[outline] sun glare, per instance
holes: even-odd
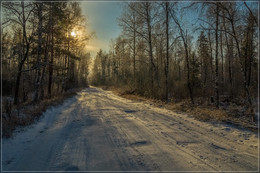
[[[73,31],[72,30],[71,34],[74,38],[76,35],[77,34]]]

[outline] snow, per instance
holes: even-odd
[[[65,101],[62,105],[50,108],[44,113],[41,119],[34,124],[28,127],[18,129],[12,138],[8,139],[3,139],[2,146],[2,167],[3,171],[161,171],[258,171],[258,147],[259,139],[256,133],[239,129],[225,124],[212,124],[195,120],[184,114],[178,114],[166,109],[154,107],[140,102],[127,100],[102,89],[92,87],[79,92],[78,95]]]
[[[34,149],[32,148],[36,141],[38,141],[38,140],[42,141],[42,137],[40,134],[47,130],[53,126],[57,120],[57,119],[64,109],[65,109],[73,103],[76,102],[76,97],[74,97],[67,100],[61,105],[57,107],[52,107],[46,110],[38,122],[30,126],[26,127],[19,127],[15,132],[12,138],[10,139],[3,139],[2,144],[2,150],[3,156],[2,154],[3,161],[2,159],[3,168],[4,168],[6,164],[11,166],[13,164],[10,164],[18,159],[21,161],[25,157],[30,157],[30,155],[26,156],[24,154],[25,150],[29,152],[38,149],[38,147]],[[23,166],[29,166],[28,164],[24,165],[17,162],[17,164],[14,164],[12,169],[10,170],[16,170],[16,167]],[[43,152],[43,155],[48,154]],[[56,128],[58,126],[56,126],[52,128]],[[49,129],[50,131],[53,129]]]

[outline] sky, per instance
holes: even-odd
[[[87,29],[90,33],[94,31],[95,31],[95,37],[92,38],[89,42],[87,46],[87,48],[90,52],[92,56],[95,56],[97,52],[101,49],[106,51],[107,53],[109,50],[109,46],[112,38],[113,39],[114,39],[121,34],[121,29],[118,25],[117,18],[121,16],[123,8],[124,2],[102,1],[80,1],[83,15],[87,17]],[[195,19],[197,16],[192,13],[187,13],[185,17],[188,19],[188,25],[187,27],[191,27],[190,25],[194,24],[196,20]],[[187,5],[185,2],[183,5]]]
[[[82,12],[87,18],[87,29],[90,33],[95,31],[95,37],[92,38],[89,42],[87,46],[88,49],[93,56],[101,49],[107,51],[109,50],[109,46],[111,39],[115,39],[118,35],[120,35],[121,30],[119,26],[118,27],[117,19],[122,13],[122,7],[123,3],[121,2],[109,2],[103,1],[99,2],[89,1],[84,1],[86,2],[81,2]]]

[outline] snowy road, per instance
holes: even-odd
[[[183,114],[178,114],[168,110],[154,107],[150,105],[139,102],[127,100],[116,96],[111,92],[92,87],[82,91],[76,96],[64,102],[64,104],[57,107],[48,109],[37,123],[20,131],[15,133],[13,138],[9,139],[4,139],[2,145],[2,170],[5,171],[157,171],[232,171],[258,171],[258,139],[257,134],[251,132],[239,130],[229,126],[205,123],[197,121]]]

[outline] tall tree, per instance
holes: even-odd
[[[27,60],[31,43],[31,36],[28,36],[27,29],[27,23],[34,9],[34,8],[33,4],[29,2],[29,3],[22,1],[23,2],[4,2],[3,4],[3,8],[7,9],[10,14],[11,14],[9,18],[8,19],[9,22],[16,23],[22,28],[22,52],[20,56],[21,58],[19,61],[18,70],[16,78],[15,86],[14,103],[14,104],[18,104],[19,102],[19,95],[20,81],[25,61]]]
[[[247,99],[250,106],[252,105],[252,102],[250,94],[249,87],[247,82],[248,80],[248,76],[246,74],[246,70],[244,66],[243,65],[243,57],[241,51],[241,47],[239,39],[237,34],[236,25],[236,11],[234,5],[229,3],[228,6],[222,4],[221,7],[223,9],[224,9],[227,15],[226,18],[230,23],[231,27],[231,34],[233,37],[235,41],[237,52],[238,54],[241,72],[242,72],[243,80],[244,89],[247,95]]]
[[[169,64],[169,2],[165,2],[165,16],[166,20],[165,21],[166,29],[165,33],[166,31],[166,55],[165,72],[165,99],[168,103],[168,97],[169,91],[168,86],[168,82],[169,78],[168,80]]]
[[[215,72],[215,85],[216,101],[216,107],[219,108],[219,72],[218,65],[219,67],[218,62],[218,53],[219,49],[217,48],[219,48],[218,39],[219,35],[218,37],[219,23],[219,4],[220,3],[216,2],[216,17],[215,34],[216,43],[215,54],[215,69],[216,67]]]
[[[38,22],[38,41],[37,56],[36,65],[35,63],[36,69],[36,80],[34,86],[34,93],[33,100],[35,103],[38,99],[39,93],[39,89],[41,85],[41,70],[42,64],[41,60],[42,54],[42,35],[43,27],[42,29],[43,22],[42,24],[43,19],[42,15],[43,7],[43,3],[38,3],[40,4],[36,4],[37,8]]]
[[[173,10],[170,10],[171,17],[172,17],[179,30],[179,33],[182,39],[185,52],[185,56],[187,72],[187,84],[190,97],[191,103],[194,104],[193,93],[193,92],[190,76],[190,69],[189,54],[187,40],[187,36],[182,28],[180,23],[178,19]]]

